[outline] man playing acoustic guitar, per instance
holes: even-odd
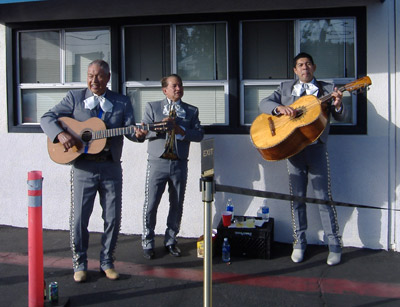
[[[72,185],[70,226],[71,234],[71,245],[73,256],[74,282],[84,282],[87,278],[87,252],[89,240],[88,224],[93,209],[95,197],[98,191],[103,212],[102,217],[104,221],[104,232],[101,239],[102,249],[100,253],[100,270],[105,273],[107,278],[113,280],[118,279],[119,275],[114,268],[114,253],[120,228],[121,217],[122,181],[121,156],[123,144],[123,135],[107,139],[104,149],[100,153],[92,154],[86,150],[74,160],[71,170],[71,181]],[[87,80],[87,89],[71,90],[63,100],[42,116],[41,121],[41,127],[52,142],[58,142],[65,152],[82,150],[83,146],[88,148],[91,144],[85,144],[74,135],[61,126],[59,117],[69,117],[81,122],[89,120],[94,117],[100,118],[108,128],[127,127],[135,124],[132,105],[129,98],[107,89],[107,85],[110,79],[110,71],[108,63],[102,60],[96,60],[88,65]],[[130,134],[126,134],[127,138],[133,141],[144,141],[145,134],[144,130],[135,128]]]
[[[317,140],[307,146],[301,151],[287,159],[287,164],[289,175],[290,193],[295,196],[306,197],[308,180],[310,179],[316,198],[327,200],[332,200],[330,184],[329,163],[326,144],[329,132],[329,123],[331,115],[335,120],[341,121],[346,117],[341,93],[333,84],[316,80],[314,74],[316,67],[311,56],[306,53],[300,53],[294,59],[294,73],[298,76],[298,80],[282,82],[275,92],[260,102],[260,112],[277,116],[287,116],[294,119],[302,114],[290,106],[303,95],[312,95],[319,97],[332,93],[332,102],[325,110],[327,118],[326,127]],[[329,254],[327,260],[328,265],[335,265],[341,262],[341,239],[339,232],[336,209],[333,205],[319,205],[320,216],[323,228],[329,244]],[[297,263],[303,261],[307,243],[306,238],[307,220],[306,203],[292,200],[291,204],[294,235],[293,252],[291,256],[292,261]]]

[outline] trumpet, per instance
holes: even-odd
[[[168,136],[167,140],[165,144],[165,151],[163,155],[163,158],[172,159],[174,159],[173,160],[178,158],[176,153],[175,150],[175,128],[173,128],[168,132]],[[169,117],[173,119],[174,121],[176,118],[176,111],[173,105],[171,103],[169,113]]]

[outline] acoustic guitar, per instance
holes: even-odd
[[[327,124],[328,119],[327,112],[328,103],[333,97],[331,93],[322,97],[318,98],[312,95],[308,95],[301,97],[292,104],[290,106],[297,111],[296,117],[270,115],[263,113],[257,116],[251,125],[250,134],[252,143],[257,149],[265,160],[272,161],[276,161],[288,158],[298,153],[308,145],[317,140],[324,130]],[[348,91],[350,92],[362,89],[371,85],[371,81],[369,77],[365,76],[339,88],[341,92]]]
[[[130,134],[134,133],[134,127],[152,131],[163,132],[171,130],[173,124],[169,122],[160,122],[149,124],[116,128],[106,129],[105,123],[100,119],[96,117],[93,117],[85,121],[81,122],[69,117],[60,117],[58,120],[61,127],[81,142],[81,144],[75,146],[67,151],[64,151],[64,146],[60,143],[53,143],[53,141],[48,138],[47,142],[48,152],[51,159],[55,162],[61,164],[69,164],[82,154],[96,154],[101,152],[106,145],[107,138]]]

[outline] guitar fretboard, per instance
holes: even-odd
[[[350,92],[364,88],[369,86],[370,84],[371,86],[371,81],[369,77],[367,76],[366,76],[343,86],[338,89],[342,93],[346,91]],[[329,94],[324,96],[320,98],[321,103],[323,103],[329,101],[332,97],[332,93]]]
[[[127,134],[133,134],[135,131],[135,127],[138,128],[145,130],[156,130],[163,131],[168,128],[168,123],[166,122],[156,122],[158,123],[146,124],[138,125],[134,126],[132,125],[127,127],[115,128],[108,129],[95,131],[92,132],[92,140],[102,139],[105,138],[119,136]]]
[[[134,126],[127,126],[129,127],[113,128],[104,130],[94,131],[93,134],[93,138],[91,139],[101,139],[111,137],[119,136],[127,134],[131,134],[134,133]]]

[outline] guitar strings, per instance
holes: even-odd
[[[276,129],[282,129],[287,126],[293,121],[298,119],[300,117],[290,117],[286,116],[280,117],[269,115],[266,117],[259,117],[259,121],[256,119],[252,126],[256,123],[260,122],[259,124],[263,126],[267,126],[272,136],[276,135]],[[370,77],[366,76],[343,86],[338,89],[342,92],[346,91],[351,92],[360,90],[371,85]],[[308,105],[303,105],[306,112],[308,108],[314,107],[317,104],[321,105],[326,102],[333,98],[331,93],[316,100],[309,102]],[[252,136],[252,141],[256,147],[262,147],[266,145],[264,144],[257,145],[257,138]],[[265,129],[259,129],[258,132],[263,132],[264,134]],[[263,139],[264,143],[265,141],[264,137]]]
[[[94,131],[92,133],[92,139],[94,140],[117,136],[126,134],[130,134],[134,132],[134,130],[135,126],[133,124],[132,126],[116,128]],[[140,129],[151,130],[150,125],[139,125],[138,127],[142,128]],[[161,126],[163,127],[167,125],[164,123],[154,123],[154,126]]]
[[[277,130],[278,127],[279,129],[284,127],[288,125],[293,121],[297,119],[296,117],[283,116],[279,117],[274,116],[270,116],[270,118],[272,118],[274,126]],[[320,101],[314,101],[305,106],[304,106],[306,110],[321,104],[318,102]]]
[[[133,133],[134,129],[134,126],[128,126],[130,127],[113,128],[104,130],[94,131],[93,134],[93,138],[94,140],[99,139],[121,135]]]

